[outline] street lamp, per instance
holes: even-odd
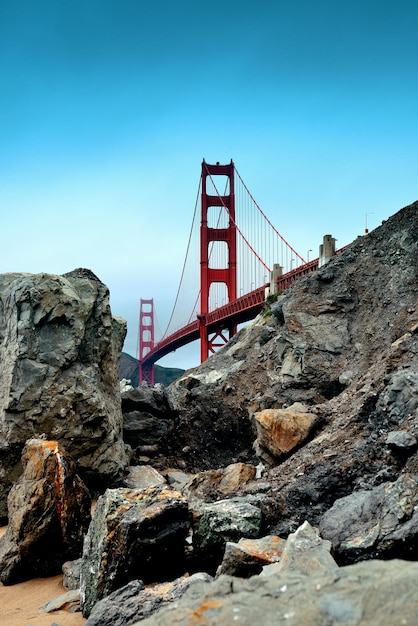
[[[307,252],[307,260],[309,263],[309,255],[312,251],[312,249],[309,249]]]
[[[293,267],[293,263],[295,260],[293,257],[291,260],[290,267],[290,271],[292,271]]]

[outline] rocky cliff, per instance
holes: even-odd
[[[418,202],[404,208],[367,236],[360,237],[314,274],[308,275],[279,297],[250,325],[240,331],[226,346],[195,370],[190,371],[167,389],[169,400],[178,417],[168,448],[169,459],[179,459],[191,471],[203,470],[237,461],[263,462],[273,489],[269,497],[268,516],[277,531],[286,532],[307,518],[314,524],[336,499],[362,487],[370,488],[384,481],[395,479],[403,472],[418,473],[417,435],[418,431],[418,309],[417,301],[418,235]],[[293,433],[309,413],[313,418],[311,428],[281,451],[262,440],[260,424],[269,423],[271,435],[290,424],[278,411],[286,411],[296,403],[302,403],[302,417],[291,419]]]
[[[25,442],[34,437],[45,436],[50,439],[57,439],[76,462],[78,470],[93,491],[119,480],[127,463],[122,436],[122,417],[119,392],[118,369],[121,348],[126,331],[125,321],[111,316],[108,289],[91,271],[79,269],[62,276],[46,274],[0,274],[0,519],[6,516],[6,495],[21,472],[20,455]]]

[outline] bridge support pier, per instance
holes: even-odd
[[[319,259],[318,266],[321,267],[327,263],[336,253],[336,239],[329,234],[323,236],[323,243],[319,247]]]
[[[278,279],[282,276],[283,272],[283,268],[284,267],[279,264],[273,264],[273,269],[270,274],[270,286],[269,293],[272,294],[277,293],[278,289]]]

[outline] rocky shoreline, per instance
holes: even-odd
[[[418,557],[418,202],[404,208],[364,238],[360,237],[316,273],[299,280],[286,293],[270,298],[263,313],[200,367],[189,371],[168,387],[124,386],[120,394],[117,371],[125,329],[122,320],[111,317],[108,289],[88,270],[77,270],[65,276],[1,274],[0,347],[3,365],[0,404],[0,512],[9,529],[0,540],[0,580],[6,585],[64,571],[64,583],[89,624],[249,624],[257,618],[261,623],[316,624],[412,624],[418,611],[418,594],[414,586]],[[91,518],[90,508],[93,496],[99,500]]]

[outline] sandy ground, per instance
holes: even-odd
[[[49,578],[39,578],[15,585],[5,586],[0,583],[0,626],[51,626],[54,622],[62,626],[80,626],[86,623],[80,612],[72,613],[62,610],[46,613],[39,607],[67,592],[62,583],[62,575]],[[5,533],[6,527],[1,527],[0,536]]]

